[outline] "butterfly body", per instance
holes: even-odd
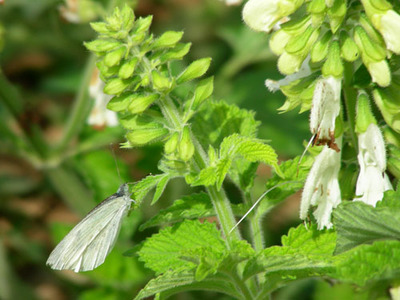
[[[123,217],[127,214],[133,201],[130,197],[129,188],[127,184],[122,184],[119,188],[117,192],[104,200],[88,213],[86,217],[75,226],[54,249],[47,260],[47,264],[53,269],[59,270],[68,269],[77,272],[92,270],[102,264],[114,245],[120,229]]]

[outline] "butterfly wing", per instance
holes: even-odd
[[[51,268],[58,270],[67,269],[74,270],[75,272],[92,270],[102,264],[114,245],[120,228],[122,220],[129,208],[131,203],[129,196],[116,193],[102,202],[89,213],[81,222],[77,224],[55,248],[48,258],[47,263]]]

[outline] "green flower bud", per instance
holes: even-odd
[[[153,45],[153,49],[168,48],[174,47],[181,39],[183,35],[183,32],[169,31],[168,31],[164,33],[156,40],[155,41]]]
[[[328,9],[328,13],[330,24],[331,29],[334,34],[337,30],[341,25],[345,16],[347,11],[347,7],[346,2],[345,0],[335,0],[333,4],[333,6]]]
[[[315,43],[312,49],[311,54],[311,61],[314,62],[319,62],[325,59],[328,53],[329,45],[332,37],[332,33],[331,31],[327,31],[322,38]]]
[[[162,123],[156,122],[152,116],[142,114],[140,115],[130,115],[126,117],[120,118],[120,122],[122,126],[126,129],[134,131],[136,130],[149,129],[157,129],[164,128],[164,126]]]
[[[145,87],[149,85],[150,83],[150,76],[147,74],[142,74],[141,80],[139,84],[140,86]]]
[[[350,36],[344,31],[343,30],[340,34],[341,54],[342,57],[347,61],[351,62],[356,60],[359,56],[359,52],[356,44]]]
[[[382,60],[386,58],[386,53],[385,49],[371,39],[363,27],[360,26],[356,26],[354,30],[354,40],[356,43],[359,49],[364,57],[363,60],[367,61],[371,60],[377,62]]]
[[[150,14],[150,16],[143,18],[139,18],[135,23],[135,28],[134,30],[135,34],[143,33],[147,32],[151,25],[152,21],[152,17]]]
[[[279,57],[278,62],[278,68],[281,73],[287,75],[293,74],[299,70],[304,60],[304,56],[298,55],[293,55],[286,52],[285,52]]]
[[[178,84],[192,80],[201,76],[205,74],[209,67],[211,62],[211,58],[203,58],[193,62],[178,76],[177,81]]]
[[[131,82],[117,78],[113,78],[106,82],[104,89],[104,93],[110,95],[118,95],[124,91],[130,84]]]
[[[334,41],[330,43],[329,51],[327,57],[327,59],[324,64],[322,68],[322,73],[324,77],[333,76],[337,78],[341,77],[343,73],[344,68],[340,58],[340,48],[339,43],[338,41]]]
[[[400,91],[397,87],[393,86],[386,89],[379,89],[381,88],[374,89],[373,94],[375,102],[381,112],[383,117],[388,125],[395,131],[400,134],[400,108],[399,110],[400,104],[399,95]]]
[[[375,29],[372,25],[370,21],[365,15],[366,14],[360,14],[359,23],[364,29],[367,33],[370,38],[376,43],[384,49],[385,49],[385,45],[384,41],[382,37]]]
[[[121,11],[120,16],[121,14],[121,19],[122,29],[128,32],[131,30],[134,25],[135,17],[133,10],[126,4],[125,4]]]
[[[171,88],[172,84],[169,78],[166,77],[155,70],[154,69],[151,73],[152,77],[153,86],[155,90],[160,91],[165,91]]]
[[[126,47],[122,47],[106,54],[104,58],[104,62],[106,66],[111,67],[118,65],[124,56],[126,52]]]
[[[320,14],[324,13],[327,7],[325,3],[325,0],[313,0],[309,2],[307,7],[307,11],[312,14]]]
[[[117,66],[109,67],[105,65],[104,60],[101,60],[97,62],[96,65],[100,72],[101,76],[105,78],[113,76],[117,73],[118,73],[118,70],[119,66]]]
[[[89,42],[84,42],[85,47],[89,50],[95,52],[106,52],[111,51],[121,46],[121,42],[111,39],[99,39]]]
[[[179,134],[177,131],[170,136],[164,146],[164,152],[167,154],[172,154],[177,148],[177,147],[179,140]]]
[[[111,99],[108,103],[107,105],[107,109],[117,112],[120,112],[126,110],[131,102],[134,95],[130,93],[124,93],[119,96],[116,96]]]
[[[134,57],[133,59],[126,61],[122,64],[119,70],[118,75],[119,77],[123,79],[127,79],[133,76],[135,69],[136,66],[138,62],[138,58]]]
[[[92,28],[92,29],[101,34],[103,34],[108,35],[110,32],[110,30],[107,23],[105,22],[91,22],[90,25]]]
[[[281,29],[273,33],[269,41],[269,45],[272,52],[277,55],[281,55],[283,53],[286,46],[288,42],[291,38],[291,35],[286,32],[285,30]]]
[[[290,54],[301,54],[305,51],[306,47],[310,42],[310,40],[312,45],[315,40],[316,40],[319,34],[319,30],[314,28],[310,25],[301,35],[292,37],[287,44],[285,48],[285,51]]]
[[[131,146],[143,146],[150,143],[155,142],[160,140],[168,134],[168,129],[164,128],[153,128],[149,129],[140,129],[129,132],[126,136],[126,137],[128,141]]]
[[[185,162],[189,160],[194,154],[195,149],[192,141],[189,127],[185,126],[183,130],[180,142],[179,141],[178,149],[179,157]]]
[[[144,95],[138,94],[134,94],[129,105],[128,109],[132,114],[136,114],[141,113],[144,111],[153,103],[159,98],[159,95],[157,94]]]
[[[388,64],[386,60],[381,60],[383,61],[367,63],[366,65],[369,72],[372,78],[372,81],[377,83],[378,85],[382,87],[386,87],[390,85],[391,81],[391,72]]]
[[[359,93],[357,100],[357,113],[356,118],[355,131],[359,134],[364,133],[367,129],[371,123],[376,124],[377,124],[376,120],[373,115],[370,107],[370,103],[368,95],[364,92],[363,91]]]

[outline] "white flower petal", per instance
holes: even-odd
[[[385,14],[382,15],[381,20],[381,25],[379,30],[383,36],[386,44],[387,48],[397,54],[400,54],[400,37],[399,33],[400,23],[400,15],[396,13],[396,12],[392,10],[388,10]]]

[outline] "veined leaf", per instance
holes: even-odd
[[[168,178],[169,174],[160,174],[156,175],[150,175],[146,177],[140,181],[136,183],[132,189],[133,197],[136,202],[138,202],[142,201],[147,194],[155,187],[156,187],[161,180],[165,180],[166,176]],[[159,190],[159,196],[157,197],[161,196],[160,192]],[[154,201],[155,197],[154,199],[153,197],[153,203]]]
[[[217,252],[223,252],[225,248],[225,243],[220,233],[214,224],[207,222],[201,223],[197,220],[186,220],[186,221],[164,229],[150,238],[146,240],[138,253],[141,261],[143,261],[147,267],[151,269],[158,274],[166,272],[171,269],[176,271],[191,270],[197,266],[192,262],[186,261],[181,259],[182,252],[193,249],[212,246],[213,250]]]
[[[191,290],[203,290],[214,291],[226,294],[236,299],[240,299],[241,295],[237,290],[235,284],[230,281],[228,277],[220,274],[215,275],[202,281],[195,281],[195,271],[185,271],[181,272],[169,271],[153,279],[145,286],[135,298],[135,300],[144,299],[159,293],[159,299],[166,299],[172,295],[178,293]]]
[[[362,245],[342,254],[338,255],[336,264],[335,273],[330,276],[340,279],[338,280],[354,283],[362,286],[370,281],[385,280],[397,280],[400,275],[400,241],[387,240],[385,241],[377,241],[370,245]]]
[[[373,241],[385,239],[393,239],[400,240],[400,208],[396,205],[392,207],[388,201],[384,198],[381,204],[376,208],[359,201],[341,203],[333,212],[333,221],[338,233],[338,237],[337,246],[335,252],[337,254],[341,253],[361,244],[372,243]],[[393,192],[387,193],[384,195],[393,195]]]

